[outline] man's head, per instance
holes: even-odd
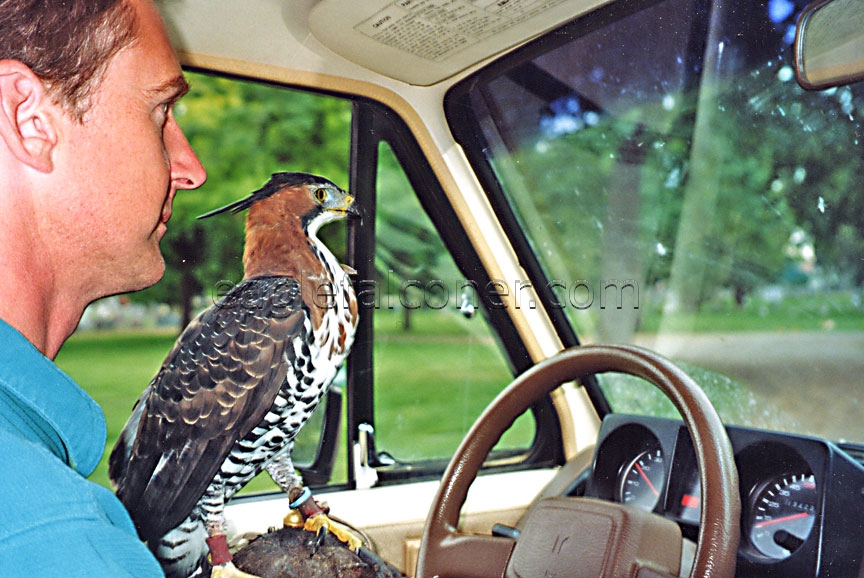
[[[49,309],[51,323],[63,326],[42,350],[53,352],[71,332],[88,302],[108,295],[142,289],[160,280],[165,268],[159,245],[171,216],[173,199],[178,190],[198,188],[207,175],[173,115],[174,104],[189,89],[165,27],[153,0],[0,0],[0,184],[0,277],[21,280],[28,292],[45,293],[33,298],[33,308]],[[0,317],[8,320],[18,313],[4,311],[0,294]],[[38,342],[35,330],[24,334]]]
[[[44,81],[55,101],[79,119],[86,111],[89,99],[110,59],[119,51],[134,41],[137,33],[137,20],[134,8],[124,0],[0,0],[0,59],[16,60],[27,65]]]

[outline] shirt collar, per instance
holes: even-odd
[[[83,476],[89,475],[97,466],[105,448],[106,436],[106,425],[103,412],[96,402],[50,360],[35,348],[22,334],[0,319],[0,343],[4,344],[0,358],[0,423],[6,422],[26,437],[40,443]]]

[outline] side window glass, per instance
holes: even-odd
[[[512,374],[491,330],[482,315],[476,288],[460,272],[412,190],[411,185],[389,146],[381,143],[377,181],[376,242],[375,268],[378,276],[378,299],[374,308],[375,348],[374,358],[376,443],[378,450],[388,453],[399,462],[449,459],[474,421],[503,387],[512,380]],[[527,449],[533,440],[535,425],[530,413],[520,417],[499,443],[498,449]]]

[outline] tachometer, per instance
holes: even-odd
[[[753,547],[763,555],[776,560],[787,558],[805,542],[813,528],[818,495],[814,475],[785,475],[769,482],[759,488],[752,503],[749,527],[749,539]]]
[[[618,497],[620,502],[650,511],[656,506],[663,490],[666,475],[664,458],[661,448],[643,451],[639,454],[621,470],[619,478]]]

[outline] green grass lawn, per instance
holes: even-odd
[[[449,457],[479,413],[511,379],[509,370],[482,319],[467,320],[451,310],[411,312],[411,331],[402,330],[402,311],[379,310],[375,317],[375,397],[376,439],[378,447],[405,461]],[[95,398],[105,411],[108,433],[106,453],[91,479],[108,487],[107,458],[137,398],[155,374],[177,336],[172,331],[150,332],[79,332],[66,343],[56,363]],[[732,304],[709,304],[695,321],[682,323],[691,331],[737,331],[793,329],[824,330],[829,323],[832,330],[864,330],[864,312],[846,293],[813,298],[791,298],[782,303],[748,302],[742,309]],[[742,399],[739,384],[706,378],[703,382],[718,402],[733,409]],[[523,447],[532,441],[533,425],[529,417],[520,418],[499,447]],[[626,382],[612,386],[617,399],[632,399],[634,407],[644,407],[653,396]],[[250,491],[274,488],[264,475],[250,485]],[[647,310],[642,330],[656,330],[657,320]],[[345,459],[337,463],[336,480],[345,480]],[[667,401],[656,399],[657,413],[668,413]]]
[[[407,339],[391,338],[377,344],[375,355],[375,385],[376,439],[380,448],[384,448],[398,459],[407,461],[432,458],[449,459],[467,431],[482,411],[513,378],[493,343],[462,335],[447,338]],[[518,420],[498,447],[527,447],[532,439],[533,427],[528,417]]]
[[[377,446],[400,459],[411,460],[449,457],[480,412],[511,379],[509,371],[492,339],[487,334],[475,335],[484,322],[479,318],[469,322],[449,312],[412,314],[412,328],[408,333],[401,329],[402,316],[386,311],[377,316],[375,365]],[[57,358],[58,365],[95,398],[105,411],[108,435],[106,453],[90,479],[108,487],[107,458],[137,398],[155,374],[177,336],[172,332],[79,332],[68,341]],[[529,418],[524,418],[501,443],[510,447],[530,444],[533,429]],[[265,475],[250,484],[249,492],[274,488]],[[337,464],[337,479],[345,479],[344,460]]]
[[[864,331],[864,307],[860,302],[864,295],[849,291],[838,291],[819,294],[807,293],[788,295],[778,300],[771,300],[755,296],[747,298],[741,306],[728,298],[716,298],[703,304],[698,313],[680,313],[663,318],[662,303],[646,303],[643,309],[641,329],[646,332],[656,332],[663,321],[666,331],[684,330],[698,332],[773,331],[818,331],[826,329]]]

